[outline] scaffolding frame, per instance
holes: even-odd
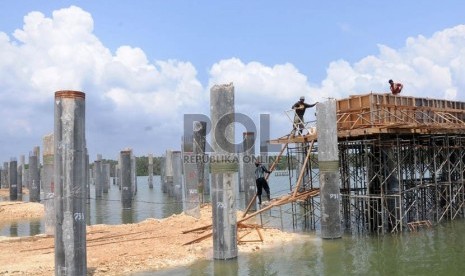
[[[438,223],[444,220],[452,220],[465,215],[465,136],[459,135],[384,135],[380,134],[369,138],[354,140],[339,141],[342,205],[342,215],[344,228],[353,232],[375,232],[380,234],[398,232],[408,229],[408,223],[420,221],[430,221]]]

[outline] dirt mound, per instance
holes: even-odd
[[[96,275],[128,275],[135,272],[163,269],[169,267],[184,266],[201,259],[212,259],[212,237],[210,237],[189,245],[183,245],[208,234],[209,229],[205,232],[191,232],[184,234],[182,232],[212,224],[212,212],[210,204],[201,208],[201,218],[197,219],[183,214],[175,215],[165,219],[149,219],[136,224],[114,225],[96,225],[87,227],[87,255],[88,271]],[[14,238],[6,238],[0,241],[0,275],[52,275],[54,270],[54,238],[42,235],[32,237]],[[296,239],[300,235],[293,233],[288,233],[275,229],[266,229],[238,228],[238,235],[242,241],[239,245],[239,252],[247,252],[259,250],[263,247],[269,247]],[[263,242],[256,242],[261,239],[258,230],[263,238]],[[13,254],[15,262],[11,262]]]

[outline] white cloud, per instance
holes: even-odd
[[[151,141],[141,147],[150,148],[163,133],[170,133],[175,129],[180,137],[182,128],[182,116],[184,112],[192,112],[200,106],[205,105],[206,95],[196,76],[197,72],[192,63],[173,60],[150,62],[142,49],[125,45],[118,48],[114,55],[93,33],[93,20],[90,14],[77,6],[54,11],[50,18],[39,12],[32,12],[24,17],[24,26],[14,32],[12,40],[6,33],[0,33],[0,71],[2,75],[0,82],[0,99],[2,120],[0,126],[11,136],[7,139],[13,140],[25,136],[29,137],[29,142],[34,139],[34,144],[22,145],[25,153],[35,144],[41,144],[40,137],[53,129],[53,93],[59,90],[78,90],[86,92],[88,146],[92,147],[91,152],[112,152],[115,156],[118,150],[127,146],[137,147],[128,143],[135,137]]]
[[[440,31],[429,37],[420,36],[407,38],[404,46],[398,50],[385,45],[378,45],[379,52],[352,63],[342,60],[335,60],[328,65],[326,77],[318,85],[310,84],[308,78],[291,63],[266,65],[258,61],[244,62],[239,57],[220,60],[211,66],[209,83],[203,87],[198,79],[196,67],[188,61],[172,60],[151,61],[143,49],[122,44],[113,54],[93,32],[94,25],[92,15],[76,6],[54,11],[50,18],[39,12],[32,12],[24,17],[24,26],[13,33],[12,37],[0,31],[0,118],[0,129],[4,130],[2,139],[9,141],[19,141],[15,147],[3,147],[2,156],[15,156],[27,152],[35,145],[41,145],[41,137],[53,129],[53,92],[65,89],[86,91],[88,145],[91,153],[102,152],[115,156],[121,148],[134,147],[137,153],[146,154],[147,150],[158,146],[157,152],[161,153],[166,148],[179,148],[182,131],[183,113],[201,113],[209,115],[209,88],[215,84],[234,83],[236,111],[247,114],[258,124],[260,114],[271,114],[271,127],[272,137],[283,135],[290,131],[290,123],[284,113],[303,94],[309,102],[322,101],[329,97],[342,98],[354,94],[374,92],[387,92],[389,78],[404,83],[403,95],[423,97],[465,100],[465,24]],[[306,116],[309,121],[315,117],[310,110]]]
[[[337,98],[346,97],[351,94],[367,93],[371,91],[385,93],[389,91],[387,80],[392,79],[404,83],[403,95],[410,96],[457,100],[465,100],[465,90],[465,25],[461,25],[435,33],[431,38],[421,36],[407,38],[405,46],[400,49],[393,49],[385,45],[379,45],[379,54],[375,56],[369,56],[353,64],[347,62],[343,60],[332,62],[327,69],[327,77],[322,81],[321,86],[318,90],[324,95]]]

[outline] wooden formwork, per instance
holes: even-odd
[[[370,94],[353,95],[348,98],[340,99],[336,100],[337,108],[338,137],[355,137],[376,134],[390,133],[405,134],[465,134],[465,102],[454,101],[439,99],[421,98],[406,96],[397,96],[386,93],[368,93]],[[277,139],[268,141],[273,144],[302,143],[309,142],[318,138],[316,132],[312,132],[301,136],[295,136],[286,135]]]
[[[337,100],[338,126],[338,131],[351,130],[363,128],[409,128],[413,129],[417,128],[446,129],[465,129],[465,103],[456,101],[400,96],[396,96],[389,94],[381,94],[369,93],[371,94],[349,96],[349,98]]]

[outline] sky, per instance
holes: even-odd
[[[5,162],[30,153],[36,145],[42,147],[42,137],[54,131],[54,92],[61,90],[78,90],[86,93],[86,139],[91,161],[100,153],[107,159],[117,159],[120,151],[132,147],[136,156],[164,154],[167,149],[180,150],[185,114],[210,115],[210,90],[213,85],[234,83],[235,111],[250,117],[260,130],[260,113],[270,117],[270,139],[290,133],[291,123],[285,112],[302,96],[310,103],[369,93],[388,93],[388,79],[405,84],[401,95],[465,101],[465,2],[459,0],[391,1],[387,2],[362,0],[346,1],[245,1],[159,1],[155,0],[81,1],[1,0],[0,6],[0,161]],[[236,143],[246,129],[242,124],[236,123]],[[306,120],[314,120],[314,111],[306,114]]]

